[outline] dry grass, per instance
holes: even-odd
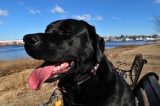
[[[1,60],[0,63],[0,105],[3,104],[4,106],[9,104],[11,105],[10,101],[17,101],[16,105],[18,105],[19,101],[19,100],[23,99],[23,103],[29,99],[27,98],[25,99],[26,94],[31,90],[28,84],[28,78],[30,74],[33,70],[35,68],[41,64],[42,64],[43,61],[35,60],[36,59],[21,58],[23,59],[9,60]],[[18,96],[18,99],[14,99],[17,98]],[[31,94],[33,94],[32,92]],[[28,93],[27,97],[28,95],[29,95]],[[14,103],[13,105],[15,105]]]
[[[115,58],[121,53],[125,51],[127,51],[137,47],[140,47],[142,45],[122,45],[124,46],[119,46],[115,48],[111,49],[106,49],[104,53],[109,59]]]
[[[43,62],[41,61],[39,61],[34,59],[22,58],[23,59],[9,60],[1,60],[0,63],[0,77],[10,75],[14,73],[17,73],[23,71],[27,69],[32,69],[38,66]]]
[[[117,57],[115,58],[111,58],[112,63],[114,64],[118,61],[124,62],[130,64],[132,64],[133,61],[135,56],[136,55],[141,53],[146,60],[148,61],[147,64],[144,65],[143,70],[141,75],[143,75],[149,72],[154,72],[158,74],[160,77],[160,43],[155,43],[151,44],[148,44],[143,46],[137,47],[133,49],[127,51],[123,51],[123,53],[119,53]]]

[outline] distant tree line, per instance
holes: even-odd
[[[124,34],[120,35],[120,37],[117,37],[121,39],[127,38],[131,39],[136,40],[137,37],[142,37],[143,39],[147,37],[156,38],[160,37],[159,36],[158,34],[153,34],[152,36],[140,35],[122,35]]]

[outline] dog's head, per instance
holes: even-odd
[[[45,33],[41,33],[29,34],[24,36],[25,48],[26,52],[32,57],[36,59],[42,59],[46,61],[40,66],[34,70],[30,76],[29,81],[29,85],[34,89],[39,89],[43,82],[52,82],[72,73],[79,73],[83,74],[88,69],[94,66],[95,64],[100,62],[103,55],[104,49],[104,40],[96,34],[95,28],[87,23],[86,22],[72,19],[65,19],[67,20],[62,20],[56,21],[48,25],[45,31]]]

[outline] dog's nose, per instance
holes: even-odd
[[[39,41],[37,36],[29,34],[30,35],[25,35],[23,39],[24,42],[29,44],[33,45],[37,43]]]

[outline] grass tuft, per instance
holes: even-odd
[[[8,60],[0,60],[0,77],[5,76],[12,75],[10,74],[17,73],[23,71],[27,69],[32,69],[37,67],[41,64],[42,64],[43,61],[35,60],[35,59],[21,58],[23,59]]]

